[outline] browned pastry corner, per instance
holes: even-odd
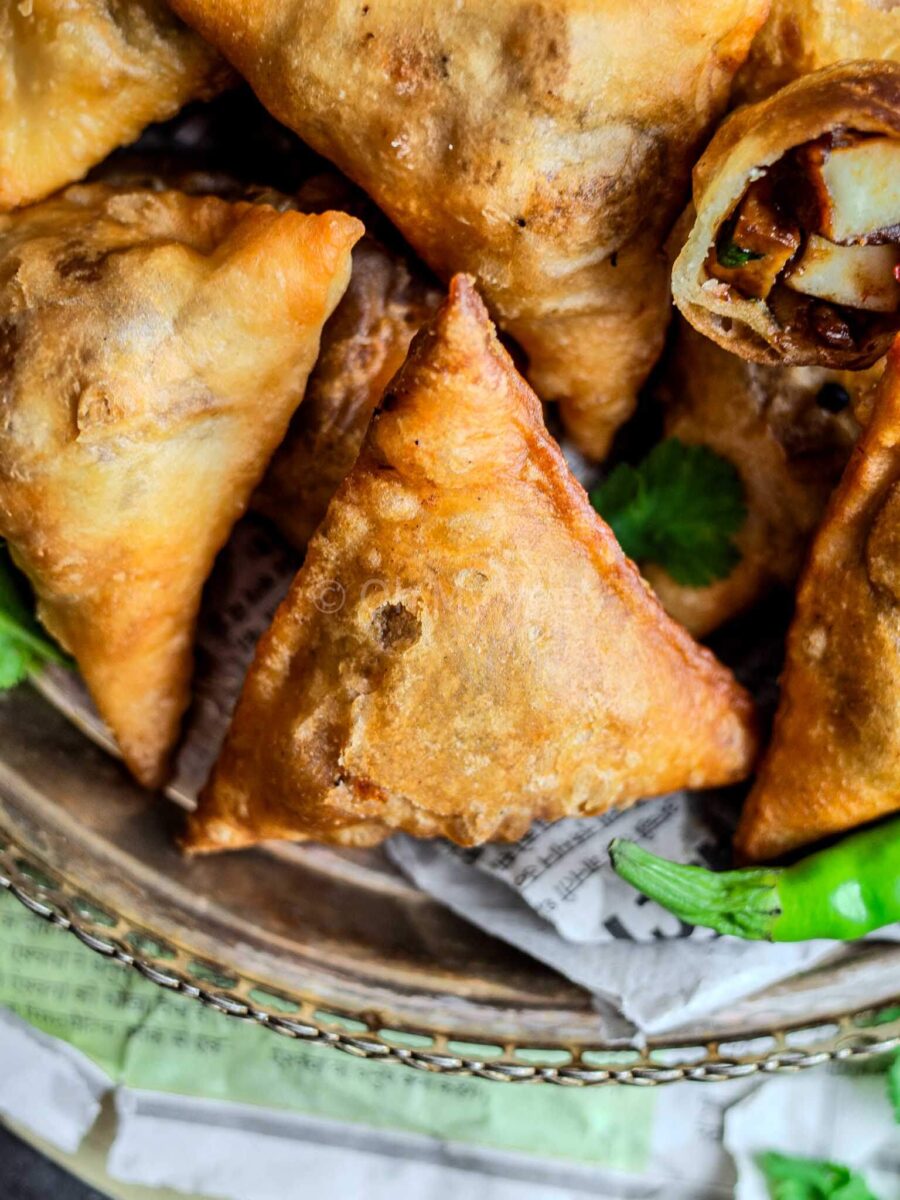
[[[772,741],[744,811],[736,839],[737,852],[750,860],[766,860],[900,809],[900,479],[900,347],[893,348],[869,424],[857,446],[816,537],[798,593]]]
[[[540,404],[500,345],[471,280],[459,276],[438,316],[419,335],[372,424],[359,459],[333,500],[294,584],[257,651],[223,752],[189,825],[185,845],[191,852],[235,848],[268,838],[311,839],[353,845],[374,844],[396,829],[421,836],[443,835],[465,845],[521,837],[533,820],[594,814],[675,788],[720,785],[746,776],[755,754],[752,703],[727,670],[664,613],[570,472],[543,424]]]
[[[673,268],[673,295],[680,310],[700,332],[742,357],[761,363],[853,369],[867,368],[886,353],[900,322],[900,63],[852,61],[800,78],[768,99],[737,110],[720,127],[694,171],[693,202],[696,218]]]
[[[134,0],[113,4],[103,0],[5,0],[0,15],[0,211],[30,203],[79,178],[113,150],[134,140],[148,124],[170,118],[189,100],[210,98],[232,81],[232,73],[214,49],[181,23],[163,0]]]
[[[727,102],[729,85],[768,9],[768,0],[690,0],[624,4],[617,0],[495,0],[490,4],[438,5],[421,0],[366,4],[343,0],[173,0],[173,6],[235,64],[270,111],[366,190],[433,270],[446,279],[457,270],[474,274],[499,326],[519,341],[529,357],[529,378],[544,400],[559,400],[570,432],[586,454],[602,457],[617,426],[631,413],[637,390],[660,352],[668,313],[668,267],[661,245],[686,199],[692,163]]]
[[[147,786],[160,784],[188,697],[194,626],[204,580],[285,431],[317,353],[320,331],[347,284],[352,246],[363,230],[359,222],[341,213],[313,216],[168,192],[118,190],[97,184],[73,187],[48,201],[0,218],[0,394],[4,417],[0,432],[0,532],[35,589],[41,621],[73,656],[130,769]]]
[[[868,396],[882,370],[882,361],[866,372],[839,372],[817,367],[777,367],[748,362],[722,349],[679,319],[659,389],[665,408],[665,433],[688,443],[705,445],[735,466],[743,483],[747,517],[736,538],[741,560],[727,577],[702,588],[678,584],[664,569],[647,563],[642,569],[667,611],[697,636],[704,636],[727,620],[752,607],[774,584],[792,588],[800,571],[810,539],[859,433],[858,415],[867,407]]]
[[[872,59],[900,60],[900,10],[894,0],[773,0],[768,18],[754,40],[750,54],[735,78],[733,99],[739,103],[763,99],[794,79],[841,61]]]
[[[351,278],[346,293],[323,330],[320,355],[308,382],[305,397],[251,504],[272,521],[289,541],[302,551],[322,520],[331,497],[356,460],[371,416],[389,381],[402,365],[414,334],[436,311],[445,293],[411,253],[367,233],[353,249]],[[361,194],[347,195],[350,186],[331,176],[311,180],[298,194],[296,201],[305,211],[319,211],[323,205],[352,211],[373,226],[370,202],[360,205]]]

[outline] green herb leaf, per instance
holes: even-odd
[[[0,541],[0,690],[6,690],[21,682],[28,674],[46,662],[55,662],[69,666],[69,661],[56,644],[47,637],[32,615],[30,599],[22,577],[13,564],[5,545]]]
[[[741,247],[733,241],[729,241],[717,249],[717,260],[720,265],[727,268],[738,268],[752,261],[760,259],[765,255]]]
[[[890,1101],[893,1106],[895,1120],[900,1124],[900,1052],[897,1052],[894,1056],[888,1071],[887,1080],[888,1094]]]
[[[757,1157],[757,1164],[765,1176],[771,1200],[877,1200],[860,1174],[843,1165],[821,1160],[784,1155],[776,1152],[767,1152]]]
[[[686,586],[701,587],[728,576],[740,559],[740,554],[732,539],[747,516],[740,477],[732,464],[704,446],[688,445],[675,438],[659,442],[637,468],[622,463],[591,494],[591,502],[611,527],[625,553],[639,563],[654,563],[666,569],[675,581]]]

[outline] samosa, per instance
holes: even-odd
[[[73,656],[132,773],[148,787],[160,784],[188,697],[193,632],[204,580],[287,427],[316,357],[321,329],[348,283],[351,247],[363,230],[358,220],[340,213],[312,216],[208,197],[83,185],[0,220],[0,533],[36,591],[40,620]]]
[[[840,370],[866,369],[886,354],[900,328],[900,63],[889,61],[842,62],[798,79],[763,101],[736,109],[720,126],[693,171],[693,209],[685,214],[684,225],[694,221],[671,272],[675,304],[694,327],[728,351],[755,362],[791,366],[813,365]]]
[[[679,583],[658,565],[640,564],[667,612],[697,636],[704,636],[724,622],[750,608],[773,587],[794,588],[810,540],[852,450],[884,360],[867,371],[843,372],[817,367],[777,367],[747,361],[725,351],[677,317],[674,338],[657,391],[665,406],[666,435],[707,447],[731,463],[741,475],[747,516],[735,539],[741,558],[727,577],[700,587]]]
[[[750,860],[766,860],[900,809],[900,344],[891,351],[872,417],[855,450],[816,537],[799,590],[771,744],[745,808],[736,839],[737,851]]]
[[[612,0],[493,0],[489,3],[437,4],[424,0],[253,0],[173,0],[173,7],[228,57],[273,114],[368,192],[429,266],[445,279],[458,270],[474,274],[499,326],[519,342],[529,358],[528,378],[544,400],[560,400],[565,423],[585,453],[603,457],[615,429],[632,411],[635,395],[660,352],[669,309],[669,271],[662,244],[688,196],[690,168],[727,103],[729,86],[768,10],[768,0],[656,0],[638,5]]]
[[[32,202],[79,178],[113,150],[136,139],[148,124],[170,118],[189,100],[210,98],[232,81],[232,73],[217,52],[175,17],[164,0],[134,0],[113,4],[105,0],[7,0],[0,8],[0,211]]]
[[[753,102],[764,98],[796,78],[841,61],[885,58],[900,61],[900,13],[894,0],[773,0],[766,22],[754,40],[750,54],[735,79],[733,98],[738,103]]]
[[[351,278],[343,298],[323,330],[320,355],[307,384],[304,400],[252,501],[252,507],[270,519],[293,545],[302,551],[320,523],[333,494],[356,460],[373,412],[391,378],[402,365],[415,332],[436,312],[445,292],[418,259],[408,250],[365,196],[335,174],[327,174],[308,180],[292,200],[305,212],[329,208],[352,212],[366,224],[366,233],[353,249]]]
[[[185,846],[194,852],[239,847],[267,838],[308,839],[355,845],[374,844],[396,829],[420,836],[444,835],[464,845],[520,837],[533,820],[594,814],[672,789],[729,783],[748,774],[755,750],[751,701],[729,672],[666,616],[571,474],[543,423],[540,402],[514,369],[469,278],[455,277],[445,306],[415,339],[406,364],[387,390],[356,465],[338,491],[286,599],[257,650],[222,754],[190,824]]]

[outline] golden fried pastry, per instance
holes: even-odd
[[[771,745],[743,813],[736,841],[738,851],[749,860],[768,859],[900,809],[900,348],[893,348],[870,421],[858,444],[818,532],[799,589]]]
[[[259,644],[225,747],[189,827],[186,848],[195,851],[235,848],[269,838],[312,839],[353,845],[374,844],[396,829],[421,836],[445,835],[465,845],[520,837],[535,818],[589,815],[683,786],[701,787],[740,779],[750,770],[755,744],[750,700],[726,669],[667,618],[572,476],[542,421],[541,406],[502,348],[469,278],[455,277],[445,306],[418,337],[376,415],[357,463],[338,491],[272,627]]]
[[[817,367],[775,367],[749,362],[726,352],[680,320],[660,391],[666,408],[666,434],[685,442],[705,445],[734,465],[743,483],[747,517],[735,540],[742,558],[728,577],[701,588],[679,584],[662,568],[647,564],[642,569],[667,611],[699,637],[756,603],[773,585],[794,586],[809,541],[858,436],[857,413],[881,371],[882,362],[865,372],[839,372]]]
[[[0,211],[42,198],[58,188],[80,178],[111,151],[134,140],[148,124],[168,118],[189,100],[214,96],[232,75],[217,53],[177,19],[163,0],[135,0],[112,4],[105,0],[6,0],[0,9]]]
[[[344,214],[310,216],[170,192],[117,191],[101,185],[81,185],[30,208],[0,218],[0,532],[36,591],[40,620],[73,656],[130,769],[146,786],[159,785],[188,697],[193,632],[201,591],[214,560],[287,428],[316,356],[322,326],[342,294],[349,275],[351,249],[363,227]]]
[[[769,95],[794,79],[841,61],[869,59],[889,59],[900,62],[900,10],[895,0],[773,0],[768,19],[754,40],[749,57],[736,76],[733,98],[739,102],[756,101]]]
[[[320,356],[307,384],[305,398],[252,501],[252,506],[273,521],[291,544],[303,550],[323,518],[332,495],[355,462],[373,412],[386,387],[403,362],[414,334],[436,311],[444,293],[412,255],[386,245],[368,232],[353,249],[351,278],[346,293],[323,331]],[[318,211],[323,202],[364,217],[368,228],[370,214],[338,179],[326,177],[310,181],[298,194],[297,201],[305,210]]]
[[[475,274],[497,321],[529,354],[529,379],[544,399],[560,399],[566,423],[583,451],[602,457],[618,424],[631,412],[637,390],[660,351],[668,310],[668,269],[660,247],[686,197],[691,164],[726,102],[731,81],[767,11],[767,0],[686,0],[676,5],[660,0],[636,6],[613,0],[498,0],[482,4],[440,5],[414,0],[362,4],[352,0],[173,0],[174,7],[233,61],[269,110],[367,191],[429,265],[445,278],[457,270]]]
[[[162,190],[173,187],[192,194],[210,193],[306,212],[344,211],[363,219],[368,230],[353,249],[350,284],[323,331],[319,357],[307,384],[304,399],[251,502],[251,507],[266,516],[295,547],[302,551],[321,521],[333,493],[354,463],[377,401],[404,360],[414,333],[435,312],[445,293],[367,197],[342,176],[328,172],[307,179],[294,195],[250,187],[228,174],[178,169],[178,165],[147,158],[101,167],[103,182]]]
[[[737,110],[719,129],[694,171],[694,224],[673,269],[673,292],[677,306],[695,327],[728,350],[759,363],[854,369],[870,366],[885,353],[900,323],[900,67],[890,62],[842,63],[796,81],[764,102]]]

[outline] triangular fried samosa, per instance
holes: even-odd
[[[772,741],[744,810],[736,841],[739,853],[751,860],[765,860],[900,809],[900,345],[892,349],[870,423],[859,441],[817,535],[799,588]]]
[[[173,0],[173,7],[231,60],[270,111],[368,192],[433,270],[446,279],[457,270],[474,274],[500,327],[519,341],[529,357],[529,379],[544,400],[561,400],[564,419],[584,452],[602,457],[660,350],[669,310],[669,272],[662,244],[687,198],[691,166],[727,102],[730,83],[768,9],[768,0],[655,0],[637,5],[614,0],[493,0],[489,3],[436,4],[428,0]]]
[[[216,52],[176,18],[163,0],[134,0],[113,4],[105,0],[7,0],[0,8],[0,211],[30,203],[79,178],[113,150],[134,140],[148,124],[172,117],[187,101],[214,96],[231,78],[231,72]]]
[[[172,192],[118,191],[88,184],[0,219],[0,532],[37,593],[39,618],[72,654],[132,773],[147,786],[160,783],[187,699],[194,625],[204,580],[284,433],[316,357],[321,329],[347,284],[351,247],[363,230],[359,222],[338,212],[318,217]]]
[[[389,388],[355,466],[337,493],[291,590],[259,646],[224,749],[189,827],[188,850],[232,848],[275,837],[370,845],[396,829],[422,836],[444,835],[464,844],[520,837],[534,819],[595,814],[656,793],[735,781],[749,772],[754,749],[750,700],[726,669],[669,619],[592,507],[543,425],[540,405],[500,345],[470,279],[456,276],[446,305],[415,340],[406,364]]]

